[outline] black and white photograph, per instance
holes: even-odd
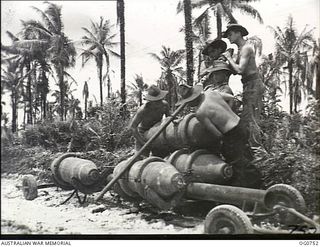
[[[320,0],[124,0],[78,1],[7,1],[1,1],[1,239],[51,239],[121,239],[304,239],[312,242],[297,242],[295,246],[318,245],[320,225]],[[71,245],[66,241],[44,242],[37,245]]]

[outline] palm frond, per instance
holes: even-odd
[[[153,53],[148,53],[150,56],[159,62],[162,60],[157,54]]]
[[[246,14],[249,15],[255,19],[257,19],[261,25],[262,23],[263,25],[263,20],[259,12],[254,8],[252,6],[245,3],[240,3],[240,2],[236,4],[237,7],[240,11],[241,12]]]
[[[54,32],[55,34],[57,32],[56,28],[53,23],[52,23],[50,19],[46,14],[46,13],[39,9],[39,8],[32,6],[31,7],[31,8],[41,15],[42,19],[44,20],[45,24],[48,28],[49,31],[50,29],[50,32]]]
[[[20,40],[13,34],[9,31],[6,31],[6,33],[13,42]]]
[[[63,24],[61,20],[61,9],[62,7],[57,5],[57,4],[52,3],[47,1],[43,2],[49,5],[47,8],[45,12],[49,17],[51,21],[55,28],[55,33],[60,35],[63,29]]]

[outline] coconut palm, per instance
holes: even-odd
[[[306,66],[301,64],[304,60],[303,64],[307,58],[306,54],[313,48],[314,40],[312,34],[313,29],[307,31],[307,25],[300,34],[298,32],[294,25],[293,19],[291,15],[288,18],[286,26],[282,29],[278,26],[275,28],[268,26],[275,38],[275,59],[279,61],[281,65],[287,65],[283,68],[288,70],[289,76],[288,85],[289,89],[290,109],[290,114],[297,110],[297,106],[301,100],[301,90],[303,89],[302,84],[306,79],[306,73],[301,71],[306,71]]]
[[[278,60],[275,60],[273,54],[269,54],[268,56],[263,55],[261,58],[262,62],[260,64],[258,68],[264,85],[266,85],[269,97],[274,103],[277,99],[277,93],[278,91],[282,92],[280,82],[281,84],[281,77],[280,79],[281,73],[281,65]]]
[[[130,84],[132,85],[128,85],[128,88],[132,91],[131,95],[136,98],[138,99],[139,105],[140,107],[142,104],[142,97],[143,91],[145,91],[148,87],[149,86],[145,83],[144,82],[142,75],[140,75],[136,74],[134,80],[136,81],[133,83]]]
[[[200,81],[201,65],[203,61],[202,52],[202,51],[208,42],[209,38],[211,34],[211,29],[209,19],[209,14],[200,22],[194,21],[193,23],[194,31],[193,40],[196,45],[196,47],[198,51],[198,60],[197,71],[198,81]]]
[[[48,53],[49,59],[55,70],[58,78],[59,83],[60,99],[61,100],[60,105],[60,117],[63,121],[65,114],[65,107],[63,98],[65,94],[64,87],[64,73],[66,69],[75,66],[75,61],[76,51],[74,45],[64,32],[64,28],[62,20],[61,7],[53,3],[47,2],[43,2],[49,6],[43,11],[35,7],[31,7],[38,13],[39,13],[42,19],[42,22],[32,20],[24,22],[25,32],[31,32],[36,34],[37,39],[31,40],[26,40],[19,42],[27,47],[33,46],[40,47],[45,45]]]
[[[253,46],[255,55],[261,56],[262,54],[262,49],[263,45],[262,40],[257,36],[256,35],[249,37],[247,40],[247,44],[251,44]]]
[[[309,78],[307,87],[309,90],[309,91],[313,92],[312,87],[313,89],[313,80],[315,76],[316,83],[314,95],[317,100],[320,100],[320,56],[320,38],[318,38],[318,42],[314,44],[311,61],[310,60],[309,74]]]
[[[87,119],[87,106],[89,94],[89,90],[88,86],[87,81],[85,81],[82,93],[83,96],[85,101],[85,119]],[[90,79],[89,77],[88,82]]]
[[[193,35],[192,28],[192,15],[191,0],[184,0],[184,4],[185,34],[186,54],[186,58],[187,78],[187,84],[192,86],[193,84],[193,75],[194,71],[193,62],[193,43],[192,39]]]
[[[126,109],[125,105],[126,101],[126,91],[125,72],[125,24],[124,10],[125,12],[124,0],[117,0],[117,19],[120,26],[120,50],[121,62],[120,66],[121,78],[121,84],[120,89],[121,97],[121,101],[123,105],[122,113],[125,115]]]
[[[34,49],[30,49],[23,47],[20,46],[18,42],[20,39],[15,35],[9,31],[6,31],[6,33],[13,43],[9,46],[1,45],[2,50],[9,54],[14,55],[18,59],[17,62],[21,65],[19,65],[22,70],[25,69],[27,74],[31,69],[32,63],[34,59],[35,51]],[[32,77],[31,73],[29,73],[27,78],[26,89],[25,97],[25,101],[29,107],[25,107],[26,111],[27,118],[27,122],[28,124],[32,124],[33,123],[32,114],[33,105],[32,94]]]
[[[68,106],[70,106],[71,98],[72,100],[73,96],[72,93],[77,90],[75,89],[70,88],[72,87],[73,83],[77,84],[75,80],[71,78],[73,80],[69,83],[68,79],[67,81],[66,79],[63,84],[62,90],[66,93],[62,94],[64,95],[64,99],[62,100],[60,99],[61,95],[60,88],[56,90],[55,89],[51,95],[51,96],[55,97],[55,101],[54,103],[55,107],[54,111],[58,113],[61,117],[62,108],[61,110],[61,102],[59,105],[59,102],[63,101],[63,105],[67,107],[66,108],[64,112],[64,119],[66,119],[67,113],[69,111]],[[65,75],[67,75],[66,73]]]
[[[22,70],[20,67],[20,63],[18,59],[10,59],[3,61],[3,62],[5,66],[1,66],[1,87],[10,91],[11,95],[10,94],[11,99],[12,115],[12,132],[16,132],[17,128],[18,110],[17,112],[18,106],[20,102],[21,96],[21,92],[23,85],[23,80],[27,77],[28,77],[32,70],[25,74],[24,75]]]
[[[237,23],[237,21],[232,14],[233,10],[240,10],[240,12],[250,16],[257,20],[261,23],[263,23],[262,18],[257,10],[250,5],[249,3],[257,0],[198,0],[200,1],[195,1],[191,3],[192,8],[200,8],[204,7],[206,9],[196,19],[195,21],[200,22],[208,17],[209,12],[212,11],[216,17],[217,37],[220,38],[222,37],[222,19],[224,18],[227,22],[232,23]],[[180,1],[177,7],[177,11],[180,12],[183,10],[183,5]]]
[[[83,27],[81,28],[85,31],[86,35],[81,38],[81,43],[88,46],[80,55],[82,58],[82,66],[84,66],[90,59],[94,59],[96,63],[97,67],[99,81],[100,91],[100,105],[103,106],[103,68],[104,62],[106,65],[106,74],[107,78],[109,75],[110,59],[110,55],[117,56],[115,57],[120,57],[120,55],[111,49],[119,43],[112,41],[116,35],[112,33],[112,29],[114,26],[110,24],[110,20],[104,20],[103,17],[100,17],[100,22],[98,23],[91,21],[91,29]],[[108,92],[108,99],[110,96],[110,92]]]
[[[160,85],[159,83],[160,88],[164,90],[168,90],[167,100],[171,109],[173,109],[175,104],[177,100],[177,93],[176,89],[178,81],[181,76],[183,69],[180,65],[184,57],[184,50],[180,50],[174,51],[167,47],[163,46],[160,52],[160,56],[154,53],[149,53],[153,58],[160,63],[162,72],[160,80],[159,79]]]

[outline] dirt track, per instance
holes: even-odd
[[[28,201],[23,197],[23,193],[17,186],[21,185],[22,176],[18,177],[13,175],[2,175],[1,180],[1,234],[199,234],[203,233],[203,223],[190,218],[191,225],[187,228],[177,226],[158,218],[148,219],[144,213],[134,213],[130,210],[133,206],[129,204],[121,204],[119,207],[119,203],[114,201],[112,196],[107,192],[100,204],[94,203],[94,195],[89,196],[86,203],[81,206],[75,196],[65,204],[59,205],[62,202],[73,192],[69,191],[64,191],[54,188],[50,188],[38,190],[38,197],[32,201]],[[93,210],[101,208],[105,206],[106,210],[102,212],[92,213]]]

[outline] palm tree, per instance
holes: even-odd
[[[258,36],[254,35],[255,36],[252,36],[247,39],[247,43],[252,45],[253,46],[255,55],[261,56],[262,54],[262,49],[263,45],[262,41]]]
[[[177,93],[176,89],[178,80],[183,72],[183,68],[180,65],[184,57],[184,50],[172,51],[169,47],[162,46],[162,50],[160,52],[160,56],[154,53],[150,53],[151,56],[160,63],[162,72],[160,80],[160,88],[168,91],[167,99],[170,107],[172,110],[177,100]]]
[[[83,96],[85,101],[85,119],[87,119],[87,106],[89,94],[89,91],[87,81],[85,81],[82,93]],[[90,79],[89,77],[88,82]]]
[[[307,88],[312,92],[313,84],[314,75],[315,77],[316,82],[315,91],[314,95],[317,100],[320,100],[320,38],[318,38],[318,42],[317,43],[315,42],[314,44],[311,61],[310,60],[309,75],[310,77],[308,81],[309,83],[307,86]]]
[[[256,0],[198,0],[200,1],[195,1],[191,4],[192,8],[200,8],[205,7],[205,10],[199,16],[195,21],[200,22],[208,17],[209,12],[212,11],[216,17],[217,37],[220,38],[222,37],[222,18],[226,19],[230,23],[237,23],[237,20],[233,17],[232,11],[236,9],[241,11],[243,13],[257,19],[260,23],[264,23],[263,22],[262,18],[257,10],[247,3],[255,1]],[[177,7],[177,11],[179,12],[183,10],[183,5],[180,1]]]
[[[277,91],[281,91],[281,87],[280,83],[281,81],[280,77],[281,73],[281,65],[278,60],[275,60],[273,54],[269,54],[268,56],[263,55],[261,58],[262,62],[260,64],[258,68],[264,85],[266,85],[270,99],[274,102],[276,102],[277,98]]]
[[[19,65],[22,70],[25,68],[27,74],[31,69],[33,59],[34,61],[35,50],[30,47],[31,48],[25,48],[20,46],[18,42],[20,39],[9,31],[6,31],[7,35],[8,35],[12,42],[12,44],[8,46],[1,45],[2,50],[9,54],[16,55],[16,58],[20,61],[16,61],[21,65]],[[32,90],[32,78],[31,73],[29,73],[27,79],[25,99],[26,104],[27,103],[28,107],[25,107],[26,111],[27,118],[27,122],[28,124],[32,124],[33,123],[32,114],[33,109]]]
[[[66,93],[64,93],[64,98],[61,100],[60,96],[61,98],[60,86],[58,90],[54,90],[54,91],[52,94],[52,96],[56,99],[54,103],[55,104],[55,108],[54,111],[58,112],[58,113],[60,116],[62,111],[61,106],[61,102],[59,105],[58,103],[62,101],[63,101],[63,105],[67,107],[66,108],[64,112],[64,119],[66,119],[67,113],[71,104],[71,101],[73,97],[72,93],[77,90],[75,89],[71,89],[73,83],[77,84],[75,80],[73,78],[72,80],[69,84],[68,80],[65,80],[63,84],[62,90]]]
[[[61,7],[53,3],[47,2],[43,2],[49,6],[43,11],[35,7],[31,7],[42,16],[43,23],[33,20],[28,21],[24,22],[25,32],[31,32],[37,35],[37,39],[31,40],[26,40],[20,43],[28,47],[32,46],[41,47],[44,43],[48,52],[50,62],[52,63],[55,69],[58,78],[60,91],[60,110],[61,108],[60,115],[61,120],[64,120],[65,112],[64,97],[65,93],[64,88],[64,73],[66,69],[75,65],[75,61],[76,51],[74,46],[70,39],[65,35],[61,12]]]
[[[103,17],[100,17],[100,23],[95,23],[91,20],[91,30],[84,27],[82,27],[86,34],[86,35],[81,38],[81,43],[89,46],[79,55],[82,56],[82,67],[92,58],[95,60],[97,67],[100,89],[100,105],[103,106],[103,67],[104,61],[106,64],[106,74],[107,78],[109,75],[110,59],[110,55],[117,56],[115,57],[120,57],[120,55],[110,49],[119,43],[113,42],[113,38],[117,35],[110,32],[114,25],[111,25],[109,20],[104,21]],[[108,92],[108,99],[110,96],[110,92]]]
[[[198,66],[197,71],[198,81],[200,81],[201,77],[200,78],[201,69],[201,65],[203,61],[202,55],[202,51],[208,42],[209,38],[211,34],[211,29],[209,19],[209,14],[200,22],[195,21],[193,22],[194,30],[196,31],[196,35],[194,32],[193,38],[194,37],[193,41],[197,44],[198,56]]]
[[[131,95],[138,99],[139,105],[140,107],[142,104],[142,95],[143,91],[145,91],[148,87],[149,86],[145,83],[144,83],[142,75],[140,75],[136,74],[134,80],[136,81],[133,83],[130,84],[132,85],[128,85],[128,88],[132,91]]]
[[[49,64],[49,53],[47,50],[48,46],[46,41],[44,41],[45,37],[42,33],[34,29],[29,27],[29,23],[21,20],[23,28],[21,32],[22,38],[22,42],[15,42],[15,45],[20,49],[27,50],[30,54],[31,61],[31,65],[34,66],[33,86],[35,86],[37,91],[36,92],[37,97],[33,101],[39,102],[41,110],[41,119],[45,119],[47,111],[47,96],[49,92],[49,85],[48,74],[53,74],[51,67]],[[32,103],[31,86],[28,82],[26,90],[28,93],[29,105],[31,105],[30,113],[32,112],[33,107]],[[30,67],[30,64],[27,65]],[[35,73],[38,72],[38,75]]]
[[[187,84],[192,86],[193,84],[193,75],[194,71],[193,62],[193,44],[192,39],[193,35],[192,28],[192,15],[191,0],[184,0],[184,7],[185,27],[185,34],[186,54],[186,58],[187,78]]]
[[[300,73],[304,70],[306,70],[306,65],[301,65],[301,61],[306,59],[306,52],[310,51],[313,47],[314,41],[312,34],[313,29],[307,31],[307,25],[299,35],[298,32],[294,25],[293,19],[291,15],[288,18],[287,23],[283,30],[278,26],[275,28],[268,26],[276,40],[275,47],[275,59],[279,61],[281,65],[287,65],[283,69],[288,69],[289,77],[289,83],[290,114],[297,110],[297,106],[301,100],[301,95],[302,85],[299,84],[302,79],[303,83],[306,79],[306,72]]]
[[[126,91],[125,72],[125,22],[124,13],[125,11],[124,0],[117,0],[117,12],[118,22],[120,25],[120,46],[121,66],[120,64],[121,70],[121,85],[120,89],[121,95],[121,102],[123,106],[122,112],[124,117],[126,110],[125,104],[126,102]]]
[[[6,69],[4,69],[2,65],[1,72],[1,87],[3,87],[11,92],[11,96],[12,118],[12,132],[16,132],[17,128],[18,111],[17,111],[21,96],[21,92],[23,84],[23,80],[27,77],[28,77],[32,70],[27,73],[23,75],[22,69],[20,67],[20,61],[17,59],[8,59],[4,61],[1,61],[6,64]]]

